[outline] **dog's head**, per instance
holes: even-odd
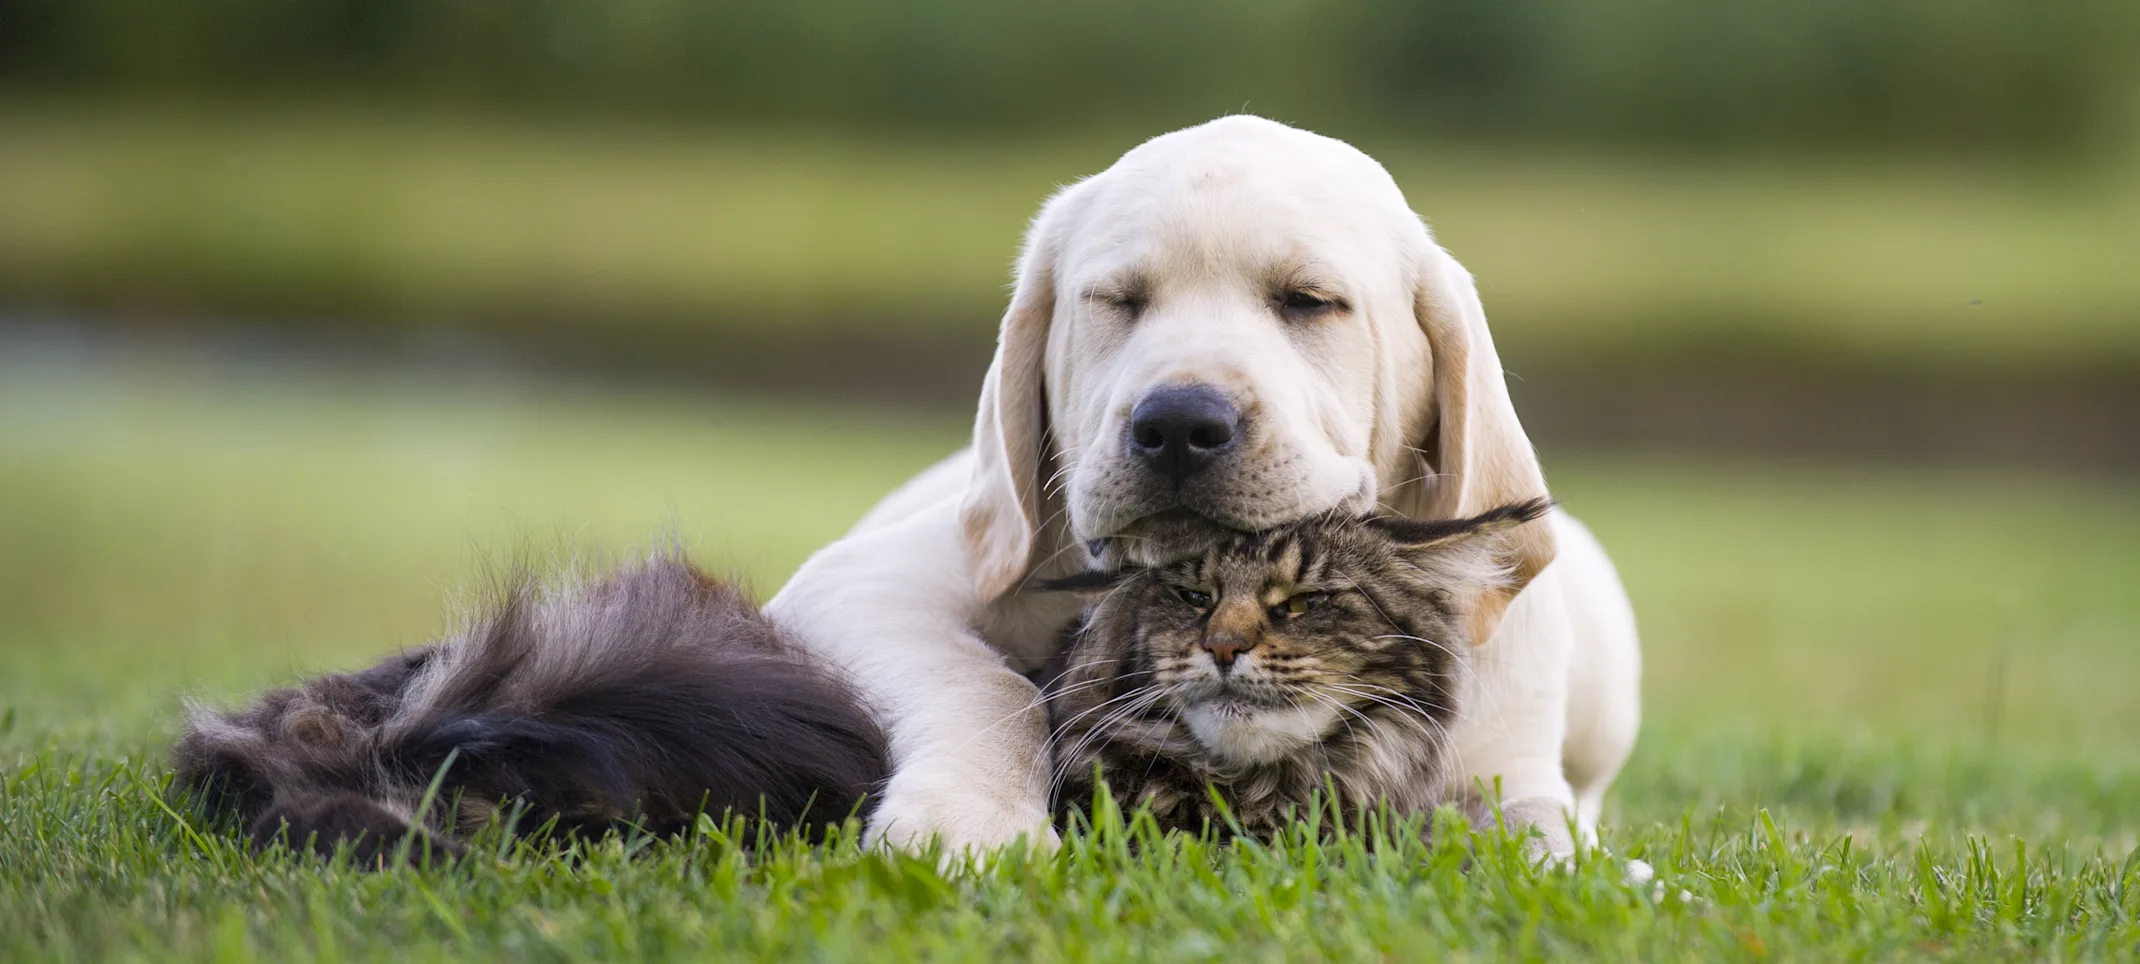
[[[961,516],[983,598],[1013,591],[1034,568],[1074,569],[1089,563],[1076,552],[1151,563],[1195,551],[1226,530],[1262,529],[1333,509],[1384,507],[1419,518],[1448,518],[1546,494],[1538,464],[1512,408],[1470,274],[1436,244],[1381,165],[1342,142],[1255,117],[1229,117],[1146,141],[1105,171],[1059,192],[1033,221],[976,420],[976,469]],[[1552,558],[1552,539],[1542,523],[1509,540],[1515,592]],[[1507,597],[1481,607],[1484,630],[1496,623]]]

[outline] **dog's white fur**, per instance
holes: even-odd
[[[868,830],[873,840],[914,847],[936,837],[953,849],[1049,840],[1045,717],[1021,672],[1038,666],[1076,611],[1076,600],[1029,590],[1034,579],[1112,560],[1161,557],[1214,524],[1262,527],[1335,507],[1383,507],[1419,517],[1452,517],[1547,493],[1543,475],[1513,408],[1472,277],[1433,240],[1382,166],[1349,145],[1264,119],[1232,116],[1147,141],[1104,172],[1058,192],[1033,222],[982,396],[972,445],[885,498],[847,537],[816,554],[768,605],[770,615],[857,675],[891,733],[896,769]],[[1632,747],[1637,725],[1639,659],[1631,608],[1604,551],[1574,519],[1561,512],[1514,533],[1506,560],[1516,587],[1485,599],[1472,619],[1480,647],[1456,738],[1465,779],[1498,786],[1506,815],[1540,827],[1553,851],[1568,852],[1567,815],[1590,837],[1607,787]],[[1246,415],[1238,458],[1177,488],[1159,485],[1124,452],[1125,419],[1152,387],[1194,383],[1216,387]],[[1304,291],[1338,304],[1305,317],[1284,305],[1287,291]]]

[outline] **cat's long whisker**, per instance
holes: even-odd
[[[1352,688],[1344,684],[1324,683],[1328,688],[1349,694],[1396,711],[1397,719],[1410,725],[1434,743],[1440,752],[1453,752],[1453,737],[1443,722],[1434,716],[1430,707],[1397,690],[1359,680],[1359,685],[1370,686],[1387,691],[1389,696]]]
[[[1148,674],[1144,671],[1133,671],[1116,677],[1103,677],[1091,679],[1045,691],[1020,710],[1020,714],[1044,707],[1060,699],[1091,689],[1105,686],[1117,680]]]
[[[1357,709],[1327,695],[1308,690],[1304,691],[1306,695],[1339,711],[1338,720],[1346,727],[1348,738],[1357,743],[1359,737],[1347,715],[1360,716],[1364,721],[1366,716]],[[1328,762],[1328,752],[1327,741],[1319,741],[1317,746],[1324,764],[1321,768],[1325,773],[1331,769]]]
[[[1455,658],[1460,658],[1461,654],[1446,643],[1424,637],[1398,632],[1367,637],[1372,640],[1399,639],[1418,643]]]
[[[1332,699],[1331,703],[1347,713],[1359,719],[1365,724],[1371,727],[1376,725],[1376,720],[1359,707],[1346,704],[1344,702]],[[1371,697],[1363,694],[1350,693],[1372,702],[1379,702]],[[1329,684],[1323,684],[1329,688],[1336,689],[1339,687]]]
[[[1419,719],[1439,727],[1443,724],[1434,715],[1437,708],[1422,702],[1394,689],[1360,681],[1359,685],[1372,686],[1385,691],[1387,695],[1352,688],[1345,684],[1325,683],[1327,687],[1397,711],[1402,716]]]
[[[1140,699],[1117,708],[1090,728],[1084,735],[1091,739],[1110,739],[1121,725],[1136,717],[1140,717],[1176,691],[1174,686],[1166,686],[1149,691]]]
[[[1106,685],[1117,680],[1130,679],[1141,676],[1150,675],[1149,671],[1136,670],[1123,673],[1113,677],[1104,677],[1092,679],[1044,692],[1019,711],[1013,717],[1042,708],[1059,699],[1081,692]]]
[[[1152,754],[1148,760],[1146,769],[1139,779],[1149,779],[1153,771],[1159,763],[1159,754]],[[1169,686],[1164,690],[1163,695],[1169,695],[1179,690],[1182,684],[1176,683]]]
[[[1080,662],[1066,665],[1049,677],[1044,686],[1052,686],[1078,675],[1085,671],[1108,665],[1130,661],[1130,656],[1102,656]]]
[[[1400,632],[1367,637],[1371,640],[1395,639],[1415,642],[1447,656],[1453,673],[1461,679],[1468,679],[1474,672],[1478,663],[1492,663],[1496,661],[1473,652],[1464,652],[1448,643]],[[1493,709],[1498,715],[1499,709],[1497,702]]]
[[[1386,694],[1356,688],[1352,685],[1326,682],[1322,684],[1327,688],[1397,712],[1400,716],[1410,719],[1415,718],[1438,724],[1432,714],[1431,708],[1396,690],[1358,680],[1359,685],[1370,686],[1385,690]]]
[[[1405,691],[1363,679],[1356,679],[1341,683],[1324,683],[1331,688],[1348,691],[1365,698],[1377,698],[1376,694],[1370,691],[1379,691],[1381,698],[1393,698],[1423,713],[1448,712],[1449,708],[1440,706],[1413,696]],[[1368,690],[1352,689],[1355,687],[1364,687]]]
[[[1082,753],[1086,748],[1085,743],[1092,739],[1106,738],[1120,724],[1135,716],[1140,715],[1172,692],[1172,688],[1163,688],[1139,694],[1144,698],[1131,700],[1128,704],[1117,708],[1081,734],[1082,740],[1077,752]]]
[[[1370,715],[1362,709],[1324,695],[1317,695],[1350,716],[1358,718],[1370,732],[1369,741],[1373,740],[1383,730],[1383,721]],[[1398,712],[1399,721],[1409,724],[1428,740],[1437,759],[1446,759],[1447,743],[1443,735],[1420,727],[1407,713]],[[1317,744],[1322,762],[1320,771],[1341,781],[1341,789],[1357,790],[1345,776],[1330,764],[1328,743]],[[1356,745],[1360,745],[1360,739],[1347,720],[1348,735],[1352,736]],[[1365,694],[1352,693],[1371,702],[1380,702]],[[1341,689],[1335,685],[1324,683],[1327,688]]]
[[[1297,695],[1304,695],[1311,699],[1340,711],[1339,721],[1347,727],[1349,735],[1357,736],[1351,732],[1350,721],[1345,718],[1344,714],[1348,712],[1354,712],[1353,708],[1325,694],[1310,690],[1300,690]]]
[[[1043,691],[1063,684],[1065,680],[1072,679],[1103,666],[1131,661],[1129,657],[1101,657],[1064,667],[1041,684]],[[1147,671],[1133,671],[1115,676],[1098,676],[1080,681],[1073,685],[1082,687],[1098,683],[1103,683],[1118,676],[1125,677],[1136,674],[1141,674]],[[1053,698],[1053,695],[1043,695],[1035,704],[1044,703]]]
[[[1080,712],[1056,726],[1057,732],[1069,732],[1077,729],[1079,724],[1087,717],[1107,709],[1111,706],[1126,701],[1134,701],[1140,698],[1152,695],[1153,691],[1134,690],[1101,702]],[[1098,725],[1079,732],[1088,732],[1099,729]]]
[[[1175,691],[1173,686],[1124,695],[1109,703],[1129,697],[1128,704],[1113,711],[1092,727],[1079,733],[1076,741],[1069,750],[1057,752],[1051,774],[1050,797],[1059,795],[1063,785],[1071,776],[1073,766],[1099,741],[1107,737],[1115,725],[1135,715],[1139,715]],[[1079,718],[1093,712],[1089,710]]]
[[[1052,691],[1044,690],[1026,705],[1002,717],[977,731],[959,746],[960,750],[1008,722],[1024,717],[1047,706],[1050,702],[1075,693],[1112,682],[1109,677],[1087,681]],[[1147,671],[1132,671],[1115,678],[1130,678],[1141,675],[1148,675]],[[1118,662],[1123,660],[1100,660],[1079,668],[1088,668],[1101,662]]]

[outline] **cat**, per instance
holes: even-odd
[[[679,557],[661,554],[595,581],[518,579],[491,610],[444,642],[396,655],[362,672],[318,677],[230,713],[195,707],[173,753],[177,786],[216,812],[236,814],[257,844],[281,840],[326,855],[347,847],[360,865],[427,860],[461,853],[468,835],[498,817],[520,831],[547,826],[571,834],[597,834],[629,827],[670,835],[690,827],[700,813],[728,812],[814,832],[864,810],[889,771],[886,739],[851,683],[783,638],[734,585],[710,578]]]
[[[393,656],[364,671],[318,677],[233,712],[195,707],[173,753],[177,786],[215,811],[236,814],[257,844],[285,841],[326,856],[346,847],[361,866],[456,856],[472,831],[493,822],[586,835],[632,827],[663,835],[687,829],[700,813],[734,812],[813,832],[852,815],[862,816],[889,773],[888,741],[852,684],[792,644],[736,589],[667,554],[594,581],[517,581],[496,606],[449,640]],[[1463,615],[1471,600],[1509,580],[1496,555],[1500,533],[1540,517],[1551,505],[1541,499],[1450,522],[1326,516],[1260,533],[1228,536],[1200,554],[1168,565],[1079,574],[1049,585],[1091,597],[1044,684],[1058,782],[1053,806],[1065,825],[1091,800],[1099,778],[1125,806],[1147,808],[1165,828],[1276,834],[1326,785],[1355,810],[1372,802],[1415,813],[1458,798],[1447,739],[1470,646]],[[1233,821],[1223,820],[1208,789],[1227,799]]]
[[[1454,784],[1455,761],[1449,739],[1472,644],[1464,617],[1480,595],[1511,580],[1497,553],[1506,532],[1544,516],[1552,504],[1541,498],[1446,522],[1328,515],[1258,533],[1226,536],[1200,554],[1165,565],[1078,574],[1048,584],[1089,597],[1088,610],[1043,678],[1054,752],[1056,817],[1067,824],[1094,799],[1097,779],[1124,809],[1143,808],[1165,829],[1268,837],[1281,831],[1328,787],[1346,814],[1385,805],[1400,813],[1417,813],[1451,802],[1484,816],[1478,796]],[[1212,790],[1225,799],[1228,814],[1213,804]]]

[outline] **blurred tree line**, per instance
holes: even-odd
[[[1065,4],[988,0],[0,0],[0,82],[19,91],[104,97],[356,98],[514,110],[885,128],[927,132],[1173,124],[1244,108],[1335,129],[1656,144],[1822,145],[2066,149],[2125,134],[2140,95],[2140,0],[1081,0]]]

